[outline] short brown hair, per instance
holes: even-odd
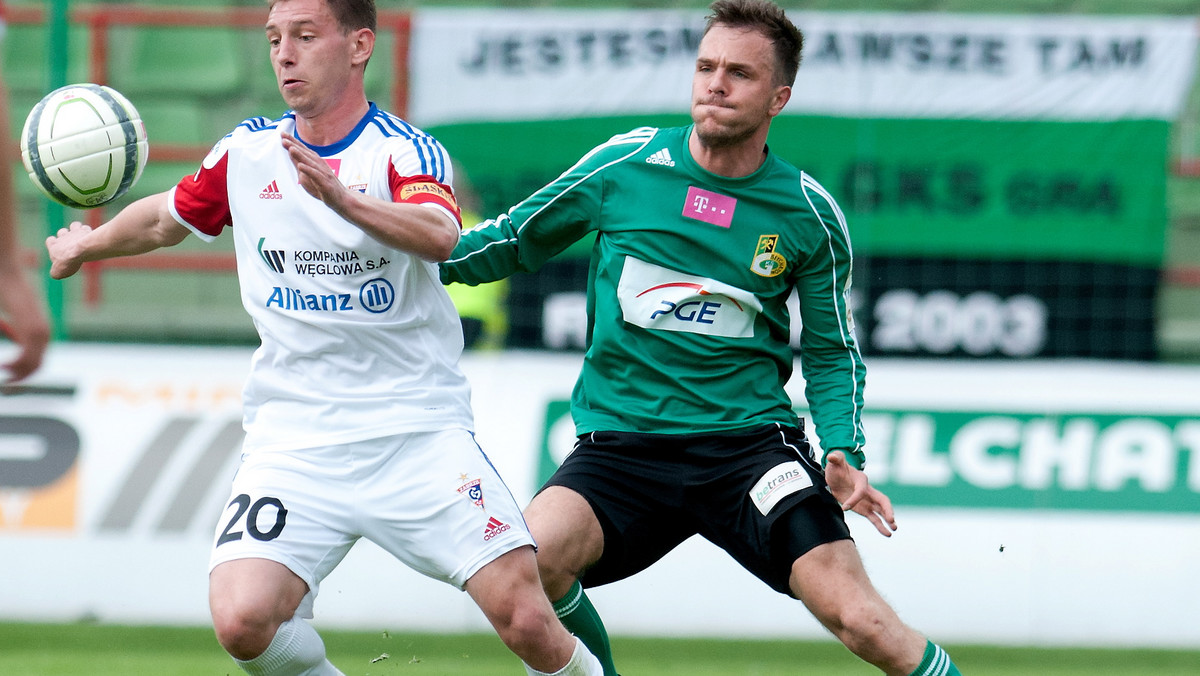
[[[788,19],[783,9],[769,0],[717,0],[710,5],[711,14],[707,18],[705,34],[715,25],[757,30],[771,41],[775,49],[776,83],[793,86],[801,59],[804,40],[802,32]]]
[[[375,0],[325,0],[339,26],[345,34],[363,28],[368,28],[373,32],[377,32],[377,12]],[[279,2],[287,0],[267,0],[268,8],[271,8]]]

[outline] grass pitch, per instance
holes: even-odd
[[[132,627],[88,624],[28,624],[0,623],[0,674],[7,676],[138,676],[143,675],[200,676],[235,676],[242,674],[220,648],[209,628]],[[870,675],[879,673],[854,658],[836,642],[718,641],[703,639],[652,639],[616,637],[612,643],[621,672],[627,676],[791,676],[807,674],[826,676]],[[322,631],[331,660],[349,676],[419,675],[424,676],[514,676],[523,672],[520,664],[494,636]],[[1194,676],[1200,672],[1200,651],[1011,648],[946,645],[959,668],[968,676],[1080,676],[1098,674],[1109,676]]]

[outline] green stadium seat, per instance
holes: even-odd
[[[109,83],[130,98],[145,94],[163,95],[167,94],[218,97],[236,95],[245,81],[245,60],[238,29],[201,27],[114,27],[110,32]]]
[[[8,25],[3,44],[3,59],[4,77],[10,92],[37,94],[35,101],[50,90],[47,80],[49,56],[47,52],[46,28],[39,25]],[[68,56],[68,83],[87,82],[89,75],[88,70],[89,64],[87,31],[81,27],[72,27],[67,34],[70,45]]]
[[[210,146],[217,141],[207,129],[203,106],[193,101],[175,97],[147,96],[131,99],[138,111],[146,127],[148,138],[152,144],[163,143]]]

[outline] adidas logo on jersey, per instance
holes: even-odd
[[[488,541],[493,538],[511,529],[511,526],[500,521],[493,517],[489,517],[488,522],[485,528],[483,537],[484,541]]]
[[[655,164],[670,167],[674,167],[677,163],[672,159],[668,150],[664,148],[656,152],[647,158],[646,162],[650,164]]]
[[[260,192],[259,197],[261,199],[270,199],[277,200],[282,199],[282,194],[277,185],[276,181],[273,180],[269,185]]]

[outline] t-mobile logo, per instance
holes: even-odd
[[[691,218],[722,227],[728,228],[731,224],[737,200],[733,198],[690,186],[687,195],[682,215]]]

